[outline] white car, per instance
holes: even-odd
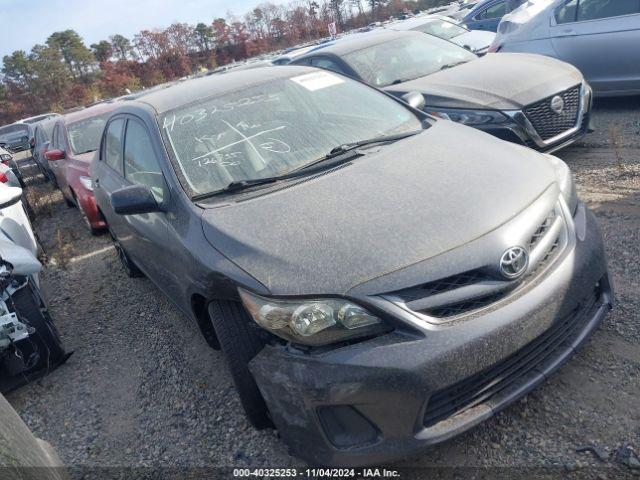
[[[417,17],[402,21],[394,22],[386,27],[393,30],[405,31],[409,30],[423,32],[452,42],[469,50],[478,55],[482,55],[486,53],[497,35],[493,32],[478,30],[470,30],[464,27],[451,18],[439,15],[429,15]]]
[[[0,241],[9,241],[28,250],[35,256],[37,256],[38,246],[30,221],[22,201],[3,201],[2,199],[12,199],[16,196],[21,197],[22,193],[21,188],[9,186],[4,183],[0,183],[0,224]]]

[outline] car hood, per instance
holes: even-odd
[[[411,91],[417,91],[424,94],[427,107],[511,110],[520,109],[525,106],[581,83],[583,77],[575,67],[561,61],[540,55],[513,53],[486,54],[476,60],[414,80],[384,88],[391,93],[401,94]]]
[[[343,294],[369,280],[431,258],[481,237],[513,217],[536,199],[555,179],[554,169],[544,156],[531,150],[498,140],[483,132],[447,121],[439,121],[422,134],[373,150],[348,165],[299,182],[242,198],[230,203],[207,205],[202,217],[204,234],[212,246],[259,281],[273,295],[304,295]]]
[[[496,34],[492,32],[476,30],[472,30],[450,39],[454,43],[465,48],[469,48],[474,52],[488,48],[495,38]]]

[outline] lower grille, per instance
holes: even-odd
[[[579,118],[581,95],[581,87],[577,86],[558,94],[525,107],[524,112],[526,116],[540,137],[545,141],[557,136],[573,128],[577,125]],[[563,99],[564,105],[562,112],[558,113],[551,108],[552,100],[557,96]]]
[[[425,427],[433,426],[439,422],[485,402],[526,375],[540,366],[543,362],[557,354],[557,349],[567,340],[576,335],[578,330],[587,322],[598,298],[600,289],[596,289],[590,298],[574,309],[572,313],[557,323],[536,339],[506,359],[480,373],[466,379],[452,386],[433,394],[429,400],[423,421]]]

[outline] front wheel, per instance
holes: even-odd
[[[131,278],[141,277],[145,275],[131,259],[114,235],[110,228],[109,233],[112,238],[114,245],[114,247],[127,276]]]
[[[264,348],[264,342],[250,329],[250,319],[240,304],[228,301],[214,301],[209,304],[208,312],[232,377],[248,420],[256,429],[263,429],[273,426],[269,414],[268,408],[248,367],[249,362]]]

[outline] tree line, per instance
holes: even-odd
[[[0,126],[24,117],[50,111],[63,112],[71,108],[118,96],[202,71],[328,36],[328,24],[335,22],[339,32],[362,27],[372,22],[399,15],[403,13],[449,3],[450,0],[296,0],[286,5],[264,2],[240,18],[230,13],[224,18],[215,18],[213,22],[194,25],[175,23],[163,29],[143,30],[129,39],[117,33],[88,47],[74,30],[66,30],[52,33],[44,44],[35,45],[29,53],[19,50],[4,56],[0,79]]]

